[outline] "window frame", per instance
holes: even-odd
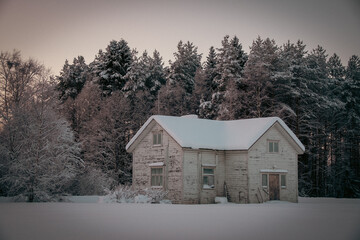
[[[267,152],[273,154],[278,154],[280,152],[279,143],[281,141],[277,140],[268,140],[267,143]],[[277,144],[277,151],[273,151],[275,150],[275,144]],[[270,144],[272,144],[272,151],[270,151]]]
[[[269,174],[267,173],[262,173],[261,176],[261,182],[262,188],[264,188],[268,189],[269,180],[268,177],[269,179]],[[267,178],[265,178],[266,180],[266,185],[263,184],[264,176]]]
[[[216,167],[202,166],[202,189],[207,190],[215,190],[215,171]],[[212,177],[213,179],[213,185],[212,189],[211,187],[208,188],[203,186],[206,184],[204,184],[205,180],[204,182],[204,177]],[[206,169],[210,169],[214,172],[210,173],[204,173],[205,168]],[[209,184],[208,186],[210,186]]]
[[[163,131],[155,131],[157,132],[152,132],[152,142],[153,144],[151,145],[156,146],[162,146],[163,140]],[[160,142],[159,139],[159,135],[160,137]]]
[[[287,187],[287,183],[286,174],[280,174],[280,185],[281,189],[286,189]]]
[[[162,166],[153,166],[155,167],[150,167],[150,184],[151,188],[163,188],[164,184],[164,167]],[[158,185],[153,185],[153,177],[160,177],[160,184]],[[160,174],[158,173],[153,173],[154,168],[155,169],[161,169],[161,173]]]

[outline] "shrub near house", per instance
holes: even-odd
[[[294,134],[281,119],[276,117],[226,121],[199,119],[193,115],[180,117],[162,116],[151,116],[126,146],[127,151],[133,154],[133,185],[135,189],[162,189],[168,192],[167,197],[174,203],[213,203],[216,196],[226,196],[230,201],[240,203],[258,203],[270,200],[298,201],[298,154],[304,154],[304,146]]]

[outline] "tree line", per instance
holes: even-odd
[[[179,41],[173,60],[166,67],[160,54],[156,49],[151,55],[145,50],[141,55],[124,40],[111,41],[105,50],[99,50],[93,61],[87,65],[83,56],[75,57],[72,62],[66,61],[58,76],[51,76],[45,67],[33,60],[22,60],[19,51],[1,53],[0,60],[0,122],[0,159],[1,195],[24,197],[31,201],[52,199],[65,194],[100,194],[121,184],[131,184],[131,157],[125,150],[126,143],[152,114],[172,115],[177,116],[197,113],[201,118],[223,120],[275,116],[282,118],[305,145],[306,151],[299,159],[299,192],[301,196],[360,197],[360,58],[353,54],[345,68],[338,55],[334,54],[329,57],[325,49],[319,46],[309,52],[302,41],[288,42],[280,46],[272,39],[259,37],[253,41],[249,54],[245,52],[237,37],[225,36],[219,48],[211,47],[204,63],[194,43]]]

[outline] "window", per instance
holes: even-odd
[[[203,188],[206,189],[213,189],[215,188],[214,173],[214,168],[203,168]]]
[[[286,175],[281,175],[281,188],[286,188]]]
[[[161,131],[159,132],[154,132],[153,135],[153,145],[161,145],[162,143],[162,133]]]
[[[163,185],[163,167],[157,167],[155,168],[151,168],[151,186],[155,186],[162,187]]]
[[[269,153],[278,153],[279,151],[279,142],[277,141],[269,141],[268,143],[268,147]]]
[[[267,188],[268,184],[268,179],[267,174],[262,174],[262,187]]]

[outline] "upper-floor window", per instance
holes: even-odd
[[[279,151],[279,141],[275,141],[271,140],[272,141],[268,141],[268,152],[271,153],[278,153]]]
[[[153,145],[162,145],[162,131],[158,131],[160,132],[153,132]]]

